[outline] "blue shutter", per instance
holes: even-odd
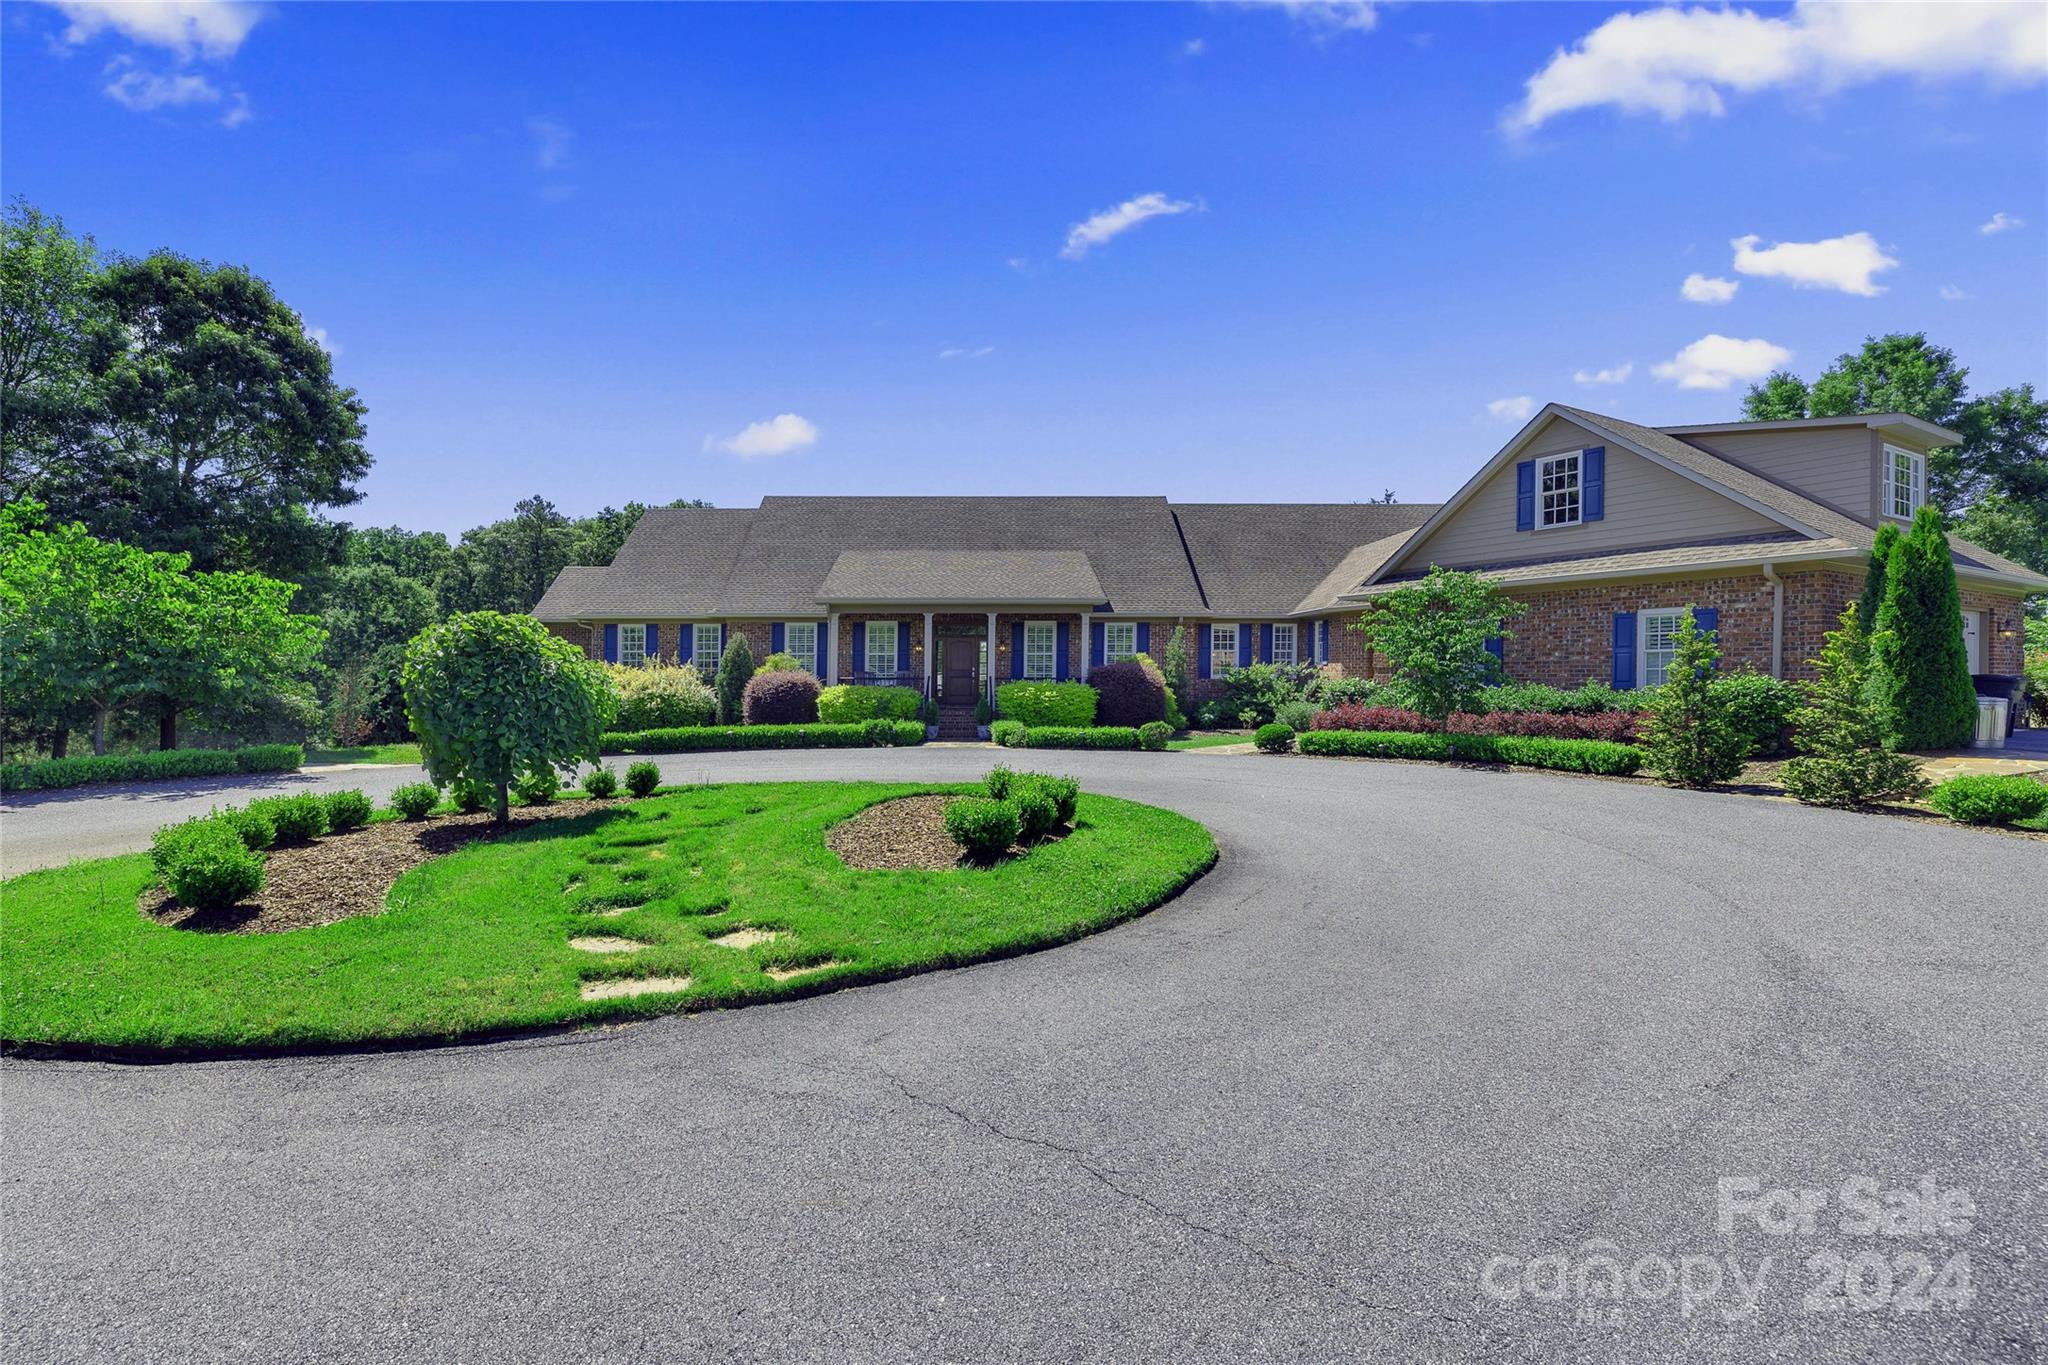
[[[771,625],[771,653],[779,653],[785,651],[785,623],[776,622]]]
[[[1617,612],[1612,617],[1612,686],[1618,690],[1630,690],[1636,686],[1636,656],[1637,620],[1633,612]]]
[[[1238,644],[1238,661],[1240,666],[1248,666],[1253,662],[1254,632],[1248,624],[1241,623],[1237,628]]]
[[[1500,667],[1500,672],[1504,677],[1504,646],[1505,642],[1503,637],[1496,636],[1486,640],[1486,648]]]
[[[899,676],[908,675],[911,671],[911,658],[910,623],[906,621],[897,623],[897,654],[896,669]]]
[[[1211,627],[1205,623],[1198,627],[1198,676],[1206,679],[1214,676],[1212,649]]]
[[[1149,622],[1139,622],[1135,630],[1135,644],[1136,652],[1150,655],[1150,637]]]
[[[852,626],[852,672],[857,677],[867,671],[865,647],[866,643],[866,630],[865,623],[857,622]]]
[[[1090,667],[1098,667],[1106,663],[1106,631],[1104,622],[1096,621],[1090,625]]]
[[[1272,624],[1262,624],[1259,628],[1258,658],[1260,663],[1270,663],[1272,659],[1273,629]]]
[[[603,657],[607,663],[616,663],[618,659],[618,628],[614,623],[603,626]]]
[[[1536,479],[1535,461],[1521,461],[1517,466],[1516,481],[1516,531],[1532,531],[1535,525]]]
[[[695,636],[694,626],[690,623],[682,623],[679,627],[678,656],[678,664],[686,664],[692,662]]]
[[[1071,624],[1064,620],[1057,622],[1056,631],[1057,635],[1055,669],[1055,680],[1065,681],[1070,677],[1069,654],[1071,639]]]
[[[1013,622],[1012,631],[1012,655],[1010,677],[1014,680],[1024,678],[1024,626],[1022,621]]]
[[[659,629],[656,624],[648,623],[645,627],[645,656],[648,661],[658,661],[660,657],[659,640]]]
[[[1604,515],[1604,446],[1584,450],[1581,455],[1581,517],[1584,522],[1602,521]]]
[[[1331,632],[1331,624],[1327,618],[1320,622],[1320,641],[1319,658],[1324,662],[1328,662],[1330,658]]]

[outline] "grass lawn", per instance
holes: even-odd
[[[304,759],[307,765],[351,764],[415,765],[422,763],[419,745],[415,743],[394,743],[331,749],[308,748]]]
[[[827,828],[877,801],[918,792],[968,790],[927,784],[787,783],[690,788],[550,822],[440,857],[399,877],[383,914],[273,934],[200,933],[163,926],[138,912],[137,897],[153,880],[147,855],[129,855],[25,874],[0,884],[8,911],[0,925],[0,1038],[9,1043],[61,1043],[160,1052],[452,1039],[482,1031],[628,1017],[771,1000],[1047,947],[1097,931],[1159,905],[1213,864],[1216,845],[1199,824],[1155,807],[1083,793],[1071,834],[988,869],[862,872],[845,866],[822,842]],[[688,977],[687,990],[609,999],[583,999],[585,983],[625,977]],[[644,945],[635,952],[595,954],[568,946],[579,935],[629,939]],[[744,928],[774,932],[773,940],[732,948],[711,941]],[[830,963],[826,968],[780,981],[768,972]]]
[[[1202,731],[1189,733],[1186,737],[1168,740],[1167,750],[1189,750],[1252,742],[1253,736],[1251,731]]]

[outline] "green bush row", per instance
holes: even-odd
[[[2038,817],[2048,810],[2048,786],[2020,774],[1973,774],[1957,776],[1935,787],[1927,798],[1929,805],[1953,821],[1969,824],[2009,824]]]
[[[997,687],[997,708],[1002,716],[1034,729],[1044,727],[1080,728],[1093,726],[1099,696],[1093,687],[1078,681],[1011,681]]]
[[[1633,746],[1601,741],[1514,736],[1356,731],[1309,731],[1295,737],[1297,751],[1308,755],[1478,761],[1611,775],[1632,775],[1641,768],[1642,753]]]
[[[177,749],[125,755],[85,756],[0,765],[0,791],[54,790],[90,784],[296,770],[303,764],[304,750],[296,744],[269,744],[236,749]]]
[[[733,750],[915,746],[925,739],[925,727],[920,721],[874,719],[858,723],[824,723],[803,725],[713,726],[660,729],[637,732],[608,732],[601,738],[601,751],[606,754],[673,753]]]
[[[820,723],[846,725],[874,719],[904,721],[917,719],[924,701],[916,689],[907,687],[841,684],[822,689],[818,698],[818,714]]]
[[[1038,749],[1098,749],[1131,750],[1139,747],[1139,733],[1135,727],[1070,727],[1066,726],[1014,727],[999,723],[991,728],[992,737],[1004,747]]]

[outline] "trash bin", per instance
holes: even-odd
[[[1971,749],[1994,750],[2003,749],[2006,745],[2009,702],[2006,698],[1979,696],[1977,725]]]

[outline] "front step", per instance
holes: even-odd
[[[972,742],[980,737],[972,708],[954,708],[940,707],[937,723],[939,741]]]

